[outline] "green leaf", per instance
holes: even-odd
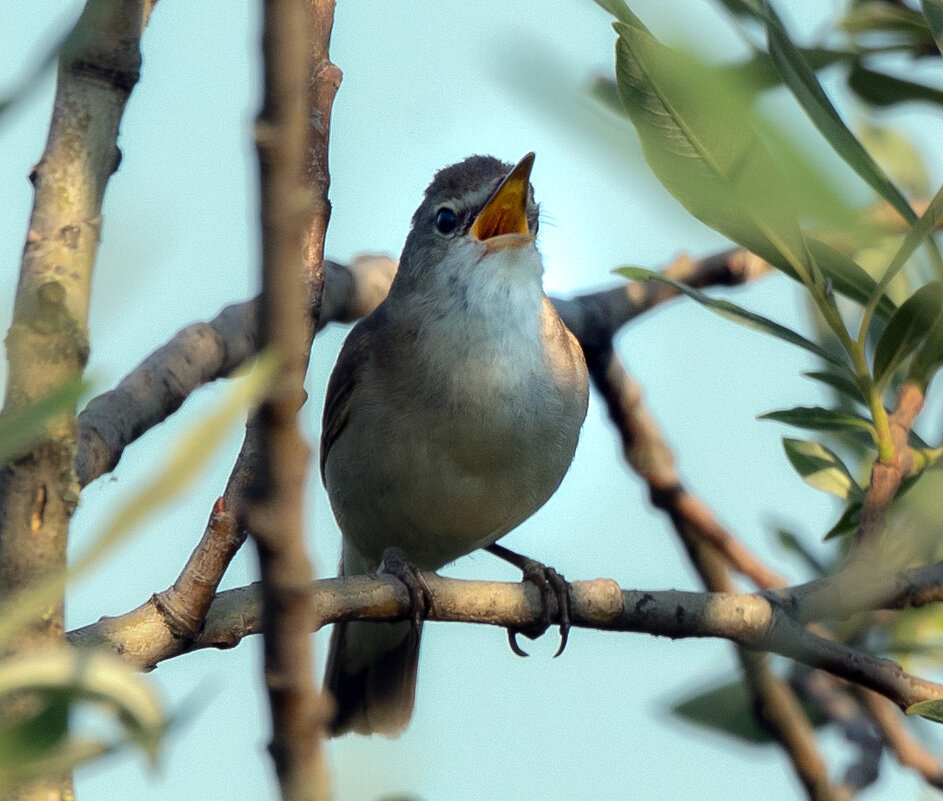
[[[679,702],[671,707],[672,714],[697,725],[725,733],[752,744],[761,745],[775,742],[770,734],[757,721],[752,697],[743,680],[737,678],[696,694]],[[821,715],[810,709],[811,719],[814,726],[821,726],[824,722]]]
[[[866,401],[857,385],[845,374],[828,371],[810,371],[801,373],[802,375],[825,384],[841,394],[860,403],[866,404]]]
[[[752,127],[748,92],[735,90],[714,69],[660,43],[648,33],[630,25],[614,23],[619,36],[616,46],[616,78],[622,101],[638,133],[647,162],[666,189],[696,218],[778,267],[802,276],[805,282],[814,281],[816,267],[807,251],[796,217],[799,206],[788,181],[776,165]]]
[[[863,492],[841,460],[830,449],[816,442],[784,438],[783,445],[788,459],[801,478],[811,486],[845,500],[863,497]]]
[[[759,92],[775,88],[782,84],[782,77],[777,70],[768,54],[764,52],[756,52],[746,61],[718,67],[719,72],[731,80],[739,81]],[[801,48],[800,51],[813,69],[818,71],[832,65],[860,59],[860,54],[853,51],[815,47],[813,48]]]
[[[851,500],[838,520],[824,536],[823,541],[827,541],[833,538],[847,534],[856,530],[860,522],[860,516],[862,507],[862,503],[861,499]]]
[[[28,74],[23,77],[6,96],[0,99],[0,118],[9,111],[28,100],[32,95],[42,87],[44,74],[51,71],[55,68],[61,50],[72,32],[71,29],[61,34],[59,39],[48,45],[44,52],[27,60],[33,63]]]
[[[909,222],[914,223],[917,217],[908,202],[845,124],[817,80],[814,71],[791,40],[778,16],[769,3],[764,0],[764,21],[766,25],[769,52],[786,85],[797,99],[811,120],[836,152],[852,169]]]
[[[0,414],[0,463],[7,462],[26,452],[32,444],[42,437],[50,419],[60,414],[74,411],[79,398],[88,388],[89,384],[78,377],[66,382],[35,403]]]
[[[843,362],[820,346],[788,328],[725,300],[713,298],[693,288],[657,272],[638,267],[622,267],[612,271],[633,280],[657,280],[668,284],[712,311],[749,328],[768,334],[809,351],[822,359],[847,371],[847,367]]]
[[[908,715],[916,715],[932,721],[943,723],[943,700],[938,699],[919,702],[908,707],[904,712]]]
[[[943,53],[943,0],[921,0],[921,5],[924,17],[932,33],[935,42],[939,50]]]
[[[923,387],[927,386],[936,371],[943,363],[943,315],[939,316],[931,328],[925,340],[918,350],[910,368],[910,378]]]
[[[837,249],[813,237],[806,238],[808,248],[818,265],[822,275],[829,280],[836,291],[864,306],[878,293],[878,283],[852,259]],[[892,300],[881,294],[877,309],[878,316],[886,320],[897,309]]]
[[[112,710],[132,738],[153,757],[166,725],[162,707],[153,689],[136,670],[120,659],[104,651],[81,650],[66,646],[52,650],[46,649],[41,653],[7,658],[0,662],[0,696],[26,691],[65,692],[73,702],[80,699],[91,700]]]
[[[616,84],[614,80],[600,76],[595,78],[589,88],[589,94],[603,105],[609,110],[623,117],[627,116]]]
[[[742,679],[738,679],[697,694],[672,706],[670,711],[676,716],[698,725],[722,732],[752,744],[760,745],[773,742],[773,738],[757,721],[753,709],[752,699]]]
[[[877,124],[874,120],[862,120],[855,131],[865,147],[909,197],[928,197],[931,193],[928,178],[928,169],[925,161],[908,135],[892,127]],[[876,241],[887,238],[888,234],[881,234]]]
[[[879,1],[860,3],[839,22],[840,28],[854,35],[873,34],[896,35],[897,39],[917,47],[931,43],[925,20],[920,13],[906,7],[902,4],[893,4],[884,0]]]
[[[647,32],[648,28],[644,24],[628,7],[624,0],[593,0],[600,6],[621,22]]]
[[[860,63],[853,66],[848,76],[848,86],[864,101],[874,106],[884,108],[910,101],[927,102],[943,106],[943,91],[926,85],[909,81],[863,67]]]
[[[888,322],[876,345],[874,357],[873,378],[875,384],[880,384],[888,379],[896,367],[914,351],[924,339],[938,318],[943,307],[943,285],[937,280],[921,287],[901,306]]]
[[[809,430],[865,432],[873,435],[874,429],[872,422],[862,416],[843,411],[819,407],[796,407],[791,409],[774,411],[757,416],[761,420],[770,420]]]
[[[153,690],[140,674],[123,661],[109,653],[61,646],[41,653],[6,658],[0,662],[0,697],[28,692],[38,697],[40,704],[39,713],[27,721],[0,730],[0,788],[7,788],[32,777],[56,770],[60,772],[111,750],[123,741],[136,744],[154,762],[167,725],[162,707]],[[99,739],[82,739],[67,733],[66,723],[70,707],[78,702],[91,703],[110,714],[122,727],[124,736],[122,741],[109,744]]]
[[[826,565],[821,562],[815,554],[797,537],[795,533],[783,528],[778,528],[776,531],[777,538],[780,545],[783,549],[794,554],[816,574],[819,576],[825,576],[830,572]]]
[[[892,259],[880,281],[877,291],[883,293],[887,288],[891,281],[904,266],[919,246],[930,237],[939,225],[943,215],[943,186],[941,186],[925,211],[906,234],[900,247]]]

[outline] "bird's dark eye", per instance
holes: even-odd
[[[458,222],[458,218],[453,210],[447,207],[443,207],[437,211],[435,219],[435,227],[440,234],[447,235],[453,232],[457,226]]]

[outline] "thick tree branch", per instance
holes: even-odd
[[[647,634],[677,638],[721,637],[755,650],[778,653],[869,688],[889,698],[902,709],[920,700],[943,697],[943,686],[907,674],[898,665],[811,634],[761,594],[622,590],[610,579],[573,582],[573,622],[576,627]],[[140,630],[128,635],[130,617],[107,618],[68,634],[71,642],[80,646],[95,645],[108,647],[140,666],[149,666],[198,648],[232,648],[246,636],[262,632],[261,602],[258,584],[219,593],[213,602],[201,633],[191,641],[152,638]],[[428,620],[486,624],[504,628],[526,629],[539,623],[543,610],[542,596],[530,583],[523,584],[457,580],[426,574],[436,602]],[[318,580],[311,589],[315,612],[312,629],[343,620],[402,620],[410,615],[410,600],[401,582],[385,575]],[[131,635],[137,650],[129,649]],[[557,609],[551,608],[551,618],[556,619]]]
[[[227,306],[212,321],[190,324],[144,359],[114,388],[92,399],[78,417],[78,436],[75,469],[81,487],[114,469],[126,447],[148,430],[174,413],[192,392],[205,384],[229,375],[258,353],[258,298]],[[387,256],[363,256],[355,258],[350,267],[324,261],[325,282],[320,308],[320,327],[331,321],[350,322],[370,312],[385,296],[397,264]],[[320,293],[317,280],[310,280],[308,286],[309,325],[315,325],[314,313]],[[305,263],[307,269],[317,271],[316,265]]]
[[[78,22],[60,50],[56,91],[48,139],[41,159],[30,176],[36,193],[14,303],[12,324],[5,339],[9,364],[4,413],[31,405],[83,372],[89,353],[87,325],[91,279],[101,228],[101,206],[107,182],[120,161],[117,139],[119,123],[140,71],[140,38],[153,3],[142,0],[89,0]],[[7,603],[26,587],[65,570],[68,527],[79,496],[72,468],[76,434],[74,411],[48,421],[42,438],[26,454],[0,467],[0,602]],[[63,639],[63,598],[36,609],[32,622],[14,641],[11,650],[22,653]],[[11,792],[10,798],[27,799],[72,797],[71,781],[67,775],[44,778]],[[29,697],[20,697],[5,705],[0,715],[10,727],[18,714],[35,715]]]

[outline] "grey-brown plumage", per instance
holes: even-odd
[[[321,471],[343,538],[342,575],[375,571],[386,548],[400,547],[418,568],[432,571],[503,536],[536,511],[556,490],[572,459],[587,406],[587,372],[580,348],[542,292],[542,264],[535,243],[539,212],[528,180],[534,154],[529,154],[515,168],[488,156],[474,156],[437,173],[415,215],[389,295],[377,309],[354,327],[343,347],[328,386],[321,442]],[[420,630],[407,623],[345,623],[334,627],[324,685],[338,703],[332,732],[397,733],[407,724],[413,709]]]

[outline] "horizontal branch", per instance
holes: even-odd
[[[759,594],[623,590],[611,579],[572,582],[572,622],[575,627],[648,634],[673,638],[722,638],[756,650],[777,653],[876,691],[904,709],[918,701],[943,698],[943,686],[907,674],[897,663],[866,654],[812,634],[785,613],[782,607]],[[188,651],[204,648],[229,648],[261,630],[261,602],[256,584],[219,593],[211,606],[202,632],[191,640],[180,639],[165,627],[159,610],[150,602],[122,616],[104,619],[68,634],[73,645],[111,648],[137,667],[147,668]],[[436,602],[428,620],[485,624],[523,630],[540,624],[543,599],[532,584],[456,580],[428,574],[427,578]],[[351,620],[402,620],[410,615],[410,600],[404,587],[391,576],[362,576],[317,581],[314,585],[315,629],[330,623]]]

